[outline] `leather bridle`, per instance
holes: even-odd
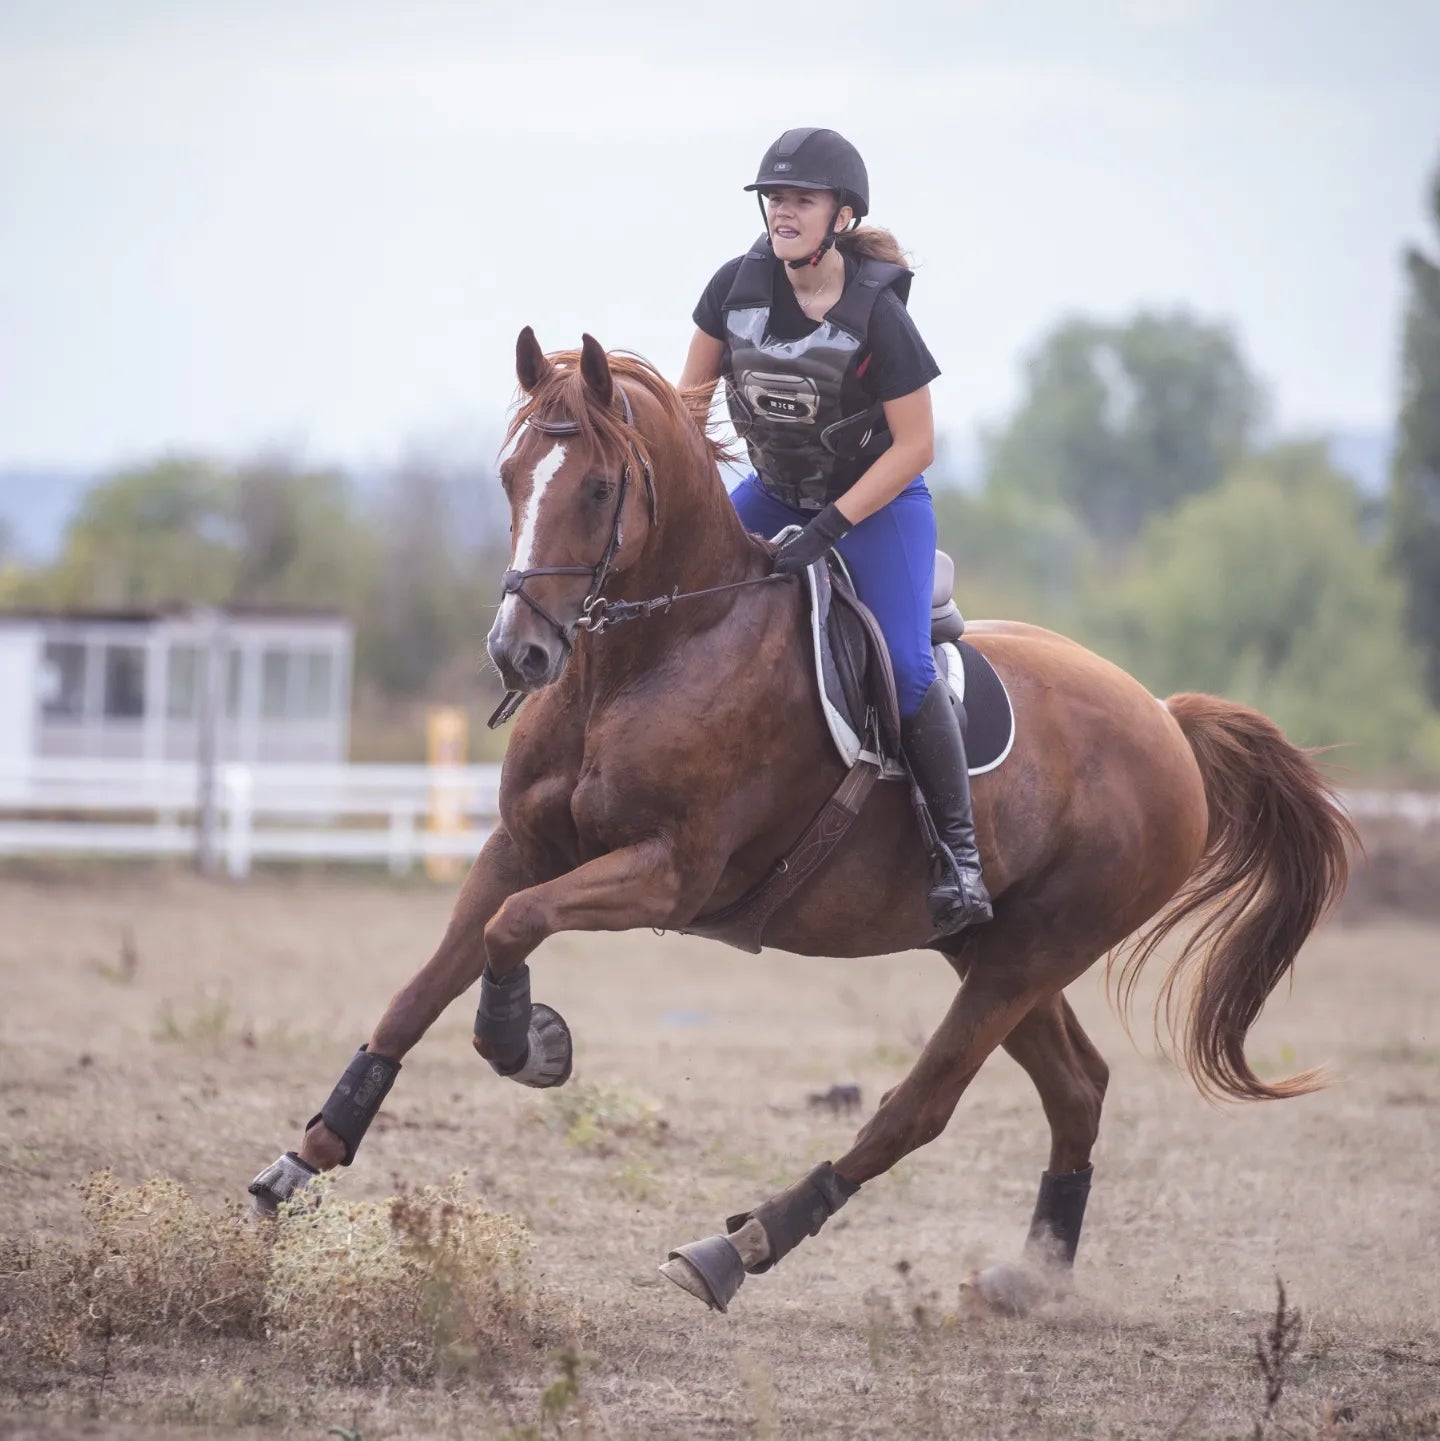
[[[602,595],[616,556],[623,542],[623,515],[632,476],[632,466],[627,462],[622,471],[609,537],[598,562],[593,566],[537,566],[522,570],[506,569],[502,578],[504,596],[517,595],[556,632],[568,652],[573,646],[572,636],[577,629],[600,634],[614,621],[607,618],[608,603]],[[568,624],[560,621],[524,587],[533,576],[584,575],[590,577],[591,583],[578,617]],[[581,426],[572,418],[545,419],[533,417],[525,422],[528,427],[544,435],[565,436],[580,434]],[[637,446],[632,445],[632,453],[642,472],[651,525],[658,525],[658,509],[651,468]],[[634,429],[633,408],[624,390],[617,386],[625,426]]]
[[[708,597],[746,588],[787,580],[791,577],[774,573],[681,593],[678,586],[667,594],[644,600],[608,600],[602,593],[623,540],[623,513],[633,472],[629,462],[622,471],[610,534],[598,563],[593,566],[538,566],[519,571],[508,568],[503,575],[504,594],[518,596],[557,633],[568,654],[573,648],[573,634],[577,629],[598,635],[621,623],[666,612],[678,601]],[[592,580],[579,616],[568,624],[561,622],[524,588],[531,577],[550,575],[588,575]],[[651,468],[638,447],[632,443],[632,454],[642,473],[652,529],[658,525],[658,507]],[[524,424],[543,434],[560,436],[580,434],[581,426],[573,419],[529,419]],[[526,692],[509,690],[486,724],[493,729],[509,720],[524,699]],[[624,390],[617,386],[625,425],[634,429],[633,408]]]

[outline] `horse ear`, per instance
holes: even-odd
[[[552,372],[553,367],[544,354],[532,328],[527,325],[519,334],[516,345],[516,366],[517,378],[522,389],[528,394],[533,394]]]
[[[585,384],[601,405],[608,406],[613,398],[614,386],[606,352],[599,342],[587,333],[582,336],[581,371]]]

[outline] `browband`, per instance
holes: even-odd
[[[552,419],[533,417],[524,422],[527,426],[545,434],[564,435],[580,433],[580,424],[572,418]],[[634,424],[633,410],[627,394],[622,387],[616,384],[615,388],[621,401],[623,422],[629,427],[633,428]]]

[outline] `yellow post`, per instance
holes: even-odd
[[[427,719],[427,759],[431,767],[456,767],[466,765],[468,745],[468,715],[462,708],[450,706],[438,706],[429,708]],[[431,790],[429,820],[429,829],[432,833],[455,834],[465,830],[465,817],[462,796],[454,787],[433,786]],[[426,872],[432,880],[454,882],[465,870],[461,856],[426,856]]]

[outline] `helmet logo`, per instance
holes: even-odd
[[[791,163],[787,161],[776,161],[772,167],[773,171],[777,173],[787,172],[793,168]]]

